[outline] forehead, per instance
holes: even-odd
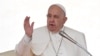
[[[48,13],[50,13],[59,14],[64,13],[62,9],[59,7],[55,5],[53,5],[49,7]]]

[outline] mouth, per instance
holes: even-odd
[[[56,25],[54,24],[49,24],[49,26],[53,26],[52,27]]]

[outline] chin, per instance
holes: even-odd
[[[52,32],[55,32],[57,28],[52,26],[48,26],[48,30]]]
[[[56,30],[52,29],[49,28],[50,31],[54,31]]]

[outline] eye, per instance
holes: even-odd
[[[52,16],[49,14],[46,16],[49,18]]]
[[[58,15],[54,15],[54,18],[59,18],[59,16]]]

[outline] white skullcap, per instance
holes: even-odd
[[[60,7],[66,16],[66,11],[63,5],[59,4],[54,4],[50,6],[53,6],[54,5],[59,7],[59,9]]]

